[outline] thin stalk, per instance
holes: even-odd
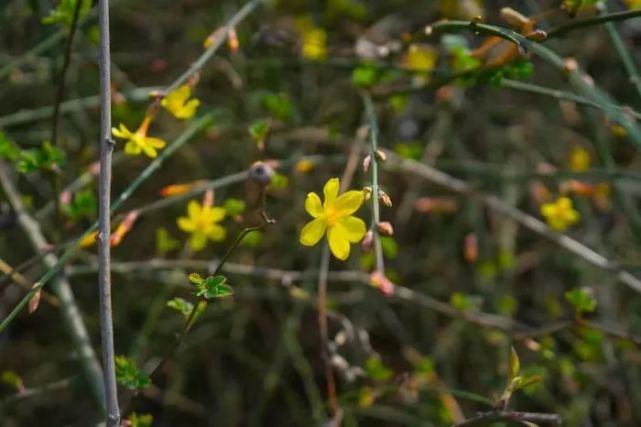
[[[110,65],[109,0],[99,0],[99,8],[100,52],[99,56],[101,108],[100,121],[100,142],[99,209],[98,234],[97,238],[99,251],[98,260],[99,265],[98,278],[100,301],[100,322],[102,342],[103,369],[107,415],[107,427],[118,427],[120,423],[120,413],[118,403],[117,387],[115,371],[115,359],[111,294],[111,270],[110,233],[112,161],[114,142],[111,136],[111,85]]]
[[[641,10],[628,10],[630,11],[617,12],[579,20],[574,20],[568,24],[562,25],[547,32],[547,39],[556,38],[563,36],[572,31],[583,28],[599,25],[603,23],[609,23],[631,19],[641,16]]]
[[[638,70],[630,53],[632,49],[626,47],[615,25],[610,21],[605,24],[606,30],[614,48],[618,55],[627,74],[628,74],[630,81],[634,86],[639,96],[641,97],[641,79]],[[641,17],[641,10],[636,10],[639,14]]]
[[[336,390],[336,385],[328,348],[329,340],[328,326],[326,309],[327,303],[327,290],[330,256],[329,244],[324,243],[322,252],[318,278],[317,320],[319,327],[319,332],[321,344],[321,354],[324,364],[328,401],[332,417],[338,416],[339,412]]]

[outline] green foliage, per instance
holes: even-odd
[[[71,203],[62,206],[63,211],[66,215],[75,220],[83,218],[91,219],[95,217],[97,210],[97,202],[96,197],[93,191],[89,189],[80,191],[75,194]]]
[[[175,297],[167,302],[166,306],[173,309],[181,313],[186,319],[190,315],[193,309],[193,304],[180,297]]]
[[[240,244],[247,247],[253,248],[258,247],[261,243],[263,239],[263,233],[258,230],[253,230],[246,234],[242,240]]]
[[[19,147],[11,140],[0,130],[0,158],[5,159],[12,162],[16,160],[19,157],[20,151]]]
[[[412,142],[410,143],[399,143],[394,146],[394,151],[402,157],[407,159],[416,160],[420,160],[423,154],[424,149],[424,145],[419,143]]]
[[[399,251],[399,247],[397,243],[392,236],[384,236],[380,238],[383,251],[384,254],[387,258],[394,259],[398,256]]]
[[[589,288],[575,288],[565,293],[565,298],[572,306],[577,317],[581,317],[585,313],[591,313],[595,311],[597,306],[597,302],[594,296],[593,291]]]
[[[228,214],[232,216],[241,214],[245,211],[246,207],[246,202],[242,200],[233,198],[227,198],[224,202],[222,207],[226,210]]]
[[[72,23],[75,10],[77,6],[77,2],[81,2],[79,6],[80,7],[78,19],[80,19],[88,14],[91,9],[92,4],[92,0],[59,0],[58,4],[55,8],[51,10],[48,16],[42,18],[42,23],[47,25],[60,24],[64,25],[66,27],[70,27]]]
[[[21,151],[17,160],[16,169],[22,173],[28,173],[40,170],[49,171],[54,169],[54,167],[58,167],[64,162],[64,154],[62,150],[53,146],[47,141],[42,144],[41,148],[35,148]]]
[[[227,284],[227,280],[225,276],[221,275],[210,276],[204,279],[198,273],[191,273],[189,276],[189,280],[196,288],[195,295],[206,299],[221,298],[227,297],[233,295],[233,289]]]
[[[128,417],[129,427],[151,427],[152,425],[153,418],[151,414],[138,414],[134,412]]]
[[[24,383],[22,379],[16,372],[9,370],[5,370],[0,377],[1,382],[12,387],[18,392],[24,389]]]
[[[146,373],[136,367],[135,363],[124,356],[115,356],[116,374],[116,379],[118,383],[130,389],[140,389],[147,388],[150,384],[150,379]]]
[[[180,247],[180,241],[171,237],[171,236],[165,227],[159,227],[155,233],[155,240],[156,252],[159,256],[164,257],[168,253]]]
[[[369,88],[375,85],[378,80],[379,76],[379,71],[375,66],[367,64],[363,64],[354,69],[352,73],[351,80],[353,85],[358,88]]]
[[[283,93],[273,94],[275,93],[264,93],[260,98],[260,102],[263,108],[274,118],[284,121],[292,117],[293,111],[293,107],[290,99],[288,95]]]
[[[269,133],[270,125],[268,120],[258,120],[250,125],[248,129],[249,134],[254,140],[259,147],[264,146],[265,141]]]
[[[270,189],[272,189],[281,190],[287,188],[289,184],[289,180],[287,176],[284,175],[277,172],[274,172],[271,178],[270,187],[269,185]]]
[[[383,364],[380,358],[376,356],[370,356],[367,360],[365,364],[365,371],[368,377],[374,381],[383,382],[388,380],[393,376],[393,372]]]
[[[499,403],[499,407],[503,408],[507,407],[509,401],[514,393],[519,390],[530,387],[542,381],[542,377],[538,374],[524,375],[521,372],[521,368],[520,359],[515,349],[511,346],[507,380],[506,386],[500,399]]]
[[[479,303],[476,299],[470,296],[463,293],[456,292],[451,295],[450,300],[450,304],[456,309],[464,312],[468,311],[472,312],[478,310]]]

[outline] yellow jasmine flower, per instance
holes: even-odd
[[[573,208],[571,199],[564,197],[560,197],[554,202],[543,204],[541,207],[541,213],[550,227],[558,231],[562,231],[579,222],[580,216],[579,212]]]
[[[326,42],[327,36],[326,32],[321,28],[312,27],[305,29],[302,33],[302,54],[303,58],[313,61],[321,61],[325,59],[327,55],[327,46]]]
[[[117,137],[122,139],[127,140],[125,147],[125,153],[129,155],[139,155],[142,151],[146,155],[151,158],[157,157],[157,149],[163,148],[166,144],[166,142],[159,138],[147,137],[147,132],[152,119],[152,116],[146,116],[136,132],[129,131],[125,125],[121,123],[119,129],[115,128],[112,128],[112,134]]]
[[[411,71],[422,72],[429,72],[435,68],[437,57],[437,53],[435,49],[427,45],[413,44],[410,45],[406,54],[404,57],[403,61],[406,68]]]
[[[354,190],[350,191],[338,196],[339,188],[339,178],[332,178],[324,185],[324,203],[322,204],[319,196],[312,192],[308,194],[305,203],[305,209],[314,219],[306,224],[300,232],[300,243],[306,246],[312,246],[318,243],[327,231],[327,237],[331,251],[339,260],[346,260],[350,253],[350,244],[359,242],[366,233],[366,227],[364,221],[351,215],[359,209],[364,200],[363,192]]]
[[[178,218],[177,223],[179,229],[191,234],[190,243],[191,248],[195,251],[202,250],[205,246],[208,239],[215,241],[221,241],[225,239],[226,235],[226,230],[218,223],[225,218],[226,212],[224,208],[203,205],[192,199],[187,206],[187,216]]]
[[[590,168],[591,159],[590,154],[586,149],[578,146],[574,146],[571,150],[569,156],[569,167],[571,171],[576,172],[584,172]]]
[[[161,100],[161,105],[178,119],[184,120],[191,118],[195,115],[196,110],[200,104],[200,102],[197,98],[189,99],[191,95],[191,87],[186,84],[179,87],[168,94]]]

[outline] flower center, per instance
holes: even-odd
[[[341,218],[340,212],[335,209],[334,206],[328,206],[326,207],[325,208],[325,220],[328,226],[334,226]]]

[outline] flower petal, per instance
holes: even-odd
[[[197,109],[201,102],[197,99],[191,99],[177,112],[176,117],[180,119],[187,119],[192,118],[195,114]]]
[[[206,235],[200,231],[195,231],[197,232],[192,233],[189,244],[192,249],[192,250],[197,251],[201,250],[205,247],[207,239],[207,235]]]
[[[177,220],[177,225],[180,230],[187,232],[192,232],[196,230],[196,225],[190,218],[186,217],[179,217]]]
[[[364,200],[364,195],[362,191],[353,190],[345,193],[339,196],[336,200],[334,206],[336,210],[340,216],[346,216],[350,215],[358,210],[361,206]]]
[[[153,158],[157,157],[157,153],[156,149],[152,147],[153,146],[146,144],[142,144],[141,147],[145,154],[146,155],[151,158]]]
[[[323,236],[325,232],[326,228],[326,224],[323,220],[319,219],[314,219],[306,224],[301,231],[299,240],[302,245],[308,246],[312,246],[318,243]]]
[[[211,240],[216,241],[221,241],[225,239],[226,235],[226,229],[220,225],[214,224],[208,232],[207,235]]]
[[[546,218],[556,217],[557,213],[557,208],[555,204],[551,203],[547,203],[547,204],[542,205],[540,210],[542,215]]]
[[[187,212],[190,219],[197,219],[201,214],[202,209],[201,206],[198,201],[194,200],[191,200],[188,204],[187,208]]]
[[[315,192],[310,192],[307,196],[305,203],[305,209],[312,217],[316,218],[321,215],[324,211],[321,202],[320,198]]]
[[[344,229],[344,233],[346,234],[347,238],[350,243],[358,243],[364,236],[366,232],[366,227],[365,222],[361,219],[357,217],[353,216],[349,216],[339,221],[338,226]]]
[[[341,224],[337,224],[328,229],[328,237],[330,249],[334,256],[339,259],[344,261],[349,257],[350,251],[349,234],[345,228]]]
[[[115,128],[116,127],[112,128],[112,134],[117,137],[120,138],[124,139],[128,139],[132,136],[132,132],[131,132],[126,128],[124,124],[121,123],[119,129]]]
[[[325,207],[329,205],[334,203],[338,194],[340,183],[338,178],[330,178],[326,183],[323,190],[324,194],[324,205]]]
[[[141,147],[137,144],[132,141],[128,141],[125,145],[125,149],[124,150],[126,155],[139,155],[141,152]]]
[[[226,215],[226,211],[224,208],[216,207],[211,207],[209,213],[209,219],[214,223],[220,222],[220,221],[224,219]]]
[[[154,148],[158,148],[159,149],[165,147],[166,143],[165,141],[159,138],[148,137],[144,139],[145,144],[150,146]]]

